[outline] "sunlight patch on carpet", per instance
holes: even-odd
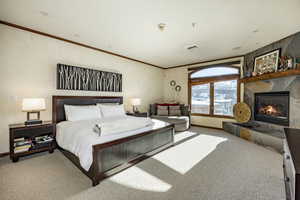
[[[169,190],[172,186],[169,184],[163,181],[139,168],[135,166],[132,166],[132,167],[121,173],[115,175],[110,178],[110,180],[114,182],[125,186],[128,187],[140,190],[158,192],[165,192]]]
[[[178,142],[186,138],[194,136],[199,134],[200,133],[189,131],[183,131],[185,132],[176,133],[174,136],[174,142]]]
[[[200,135],[196,137],[173,147],[162,152],[152,157],[165,165],[182,174],[186,173],[190,170],[198,163],[216,149],[217,145],[227,140],[226,138],[219,137],[215,136],[205,135]]]

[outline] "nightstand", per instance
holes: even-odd
[[[55,135],[55,124],[52,123],[52,121],[43,121],[42,124],[33,125],[17,124],[13,124],[9,125],[10,143],[10,157],[13,162],[17,162],[20,156],[21,157],[44,151],[49,151],[49,153],[53,153],[54,149],[56,148]]]
[[[146,112],[133,113],[127,112],[126,114],[131,116],[140,117],[148,117],[148,113]]]

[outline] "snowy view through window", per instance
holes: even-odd
[[[210,85],[208,84],[200,84],[202,85],[198,85],[192,86],[192,113],[198,113],[205,114],[209,114],[210,100]]]
[[[228,115],[232,116],[233,114],[233,107],[237,102],[237,80],[229,80],[231,81],[226,81],[218,82],[214,83],[214,114],[217,115]]]
[[[199,79],[200,83],[199,84],[195,84],[191,86],[191,97],[192,113],[212,115],[233,116],[233,107],[237,102],[237,84],[238,84],[236,79],[232,80],[228,80],[220,81],[217,78],[215,81],[210,79],[208,83],[201,83],[202,80],[208,80],[204,78],[211,77],[217,77],[229,75],[238,75],[239,71],[237,68],[221,67],[213,67],[211,68],[203,69],[196,72],[191,75],[191,78],[195,80]],[[213,87],[213,92],[211,95],[211,91],[210,87]],[[209,104],[213,103],[213,105]]]
[[[233,115],[232,110],[233,110],[233,106],[237,103],[237,80],[232,80],[228,81],[216,82],[214,84],[214,115],[224,115],[231,116]],[[194,113],[209,114],[210,100],[210,85],[208,84],[200,84],[202,85],[198,85],[192,86],[192,113]]]

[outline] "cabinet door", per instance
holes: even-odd
[[[292,158],[286,140],[284,140],[284,155],[285,175],[285,180],[287,187],[287,193],[291,194],[290,195],[290,199],[292,200],[295,200],[295,170]]]

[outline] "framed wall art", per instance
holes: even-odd
[[[277,70],[280,54],[280,49],[278,49],[260,56],[255,57],[254,66],[254,74],[259,75],[263,75],[261,74],[276,72]]]
[[[118,92],[122,92],[122,74],[118,73],[102,71],[80,67],[73,66],[62,64],[57,64],[57,89],[66,90],[76,90],[95,91]]]

